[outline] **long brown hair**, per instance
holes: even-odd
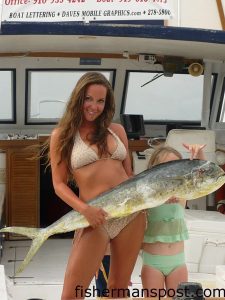
[[[59,136],[58,143],[56,147],[56,151],[60,154],[60,159],[59,163],[63,160],[67,163],[68,171],[70,173],[70,159],[76,133],[81,125],[83,120],[83,106],[86,93],[88,87],[93,84],[97,84],[106,87],[107,90],[104,110],[100,116],[96,119],[95,124],[95,131],[88,138],[90,144],[96,144],[98,148],[98,152],[100,156],[108,152],[106,139],[108,132],[107,128],[108,128],[113,118],[115,110],[115,102],[113,90],[109,82],[105,77],[105,76],[98,72],[87,72],[79,79],[72,93],[68,102],[64,113],[57,126],[60,130],[59,131]],[[50,156],[48,151],[48,165],[50,162]]]
[[[148,164],[148,168],[150,168],[155,165],[160,164],[161,158],[165,157],[164,156],[169,154],[172,153],[178,157],[180,159],[182,159],[182,155],[176,150],[173,148],[169,146],[161,146],[156,149],[151,156],[149,161]]]

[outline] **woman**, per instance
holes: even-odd
[[[184,218],[184,209],[186,201],[185,200],[172,197],[165,204],[149,209],[147,214],[148,218],[148,224],[145,232],[142,257],[143,257],[143,263],[141,275],[145,296],[149,297],[153,296],[164,297],[167,293],[167,297],[174,297],[176,292],[177,287],[180,282],[186,282],[188,279],[188,274],[185,262],[184,249],[184,242],[188,237],[188,233]],[[163,146],[154,151],[150,159],[148,167],[151,168],[152,166],[170,161],[182,159],[181,154],[173,148],[168,146]],[[196,158],[205,159],[203,151],[204,145],[191,145],[183,144],[190,151],[190,159]]]
[[[109,294],[105,296],[120,298],[127,296],[124,292],[127,288],[134,265],[143,239],[145,224],[145,215],[141,212],[118,220],[106,221],[107,215],[103,208],[92,207],[88,203],[91,199],[127,180],[132,174],[131,164],[128,149],[128,141],[124,129],[121,125],[112,123],[115,107],[113,91],[108,81],[102,74],[95,72],[88,72],[81,77],[72,93],[65,112],[56,129],[53,130],[50,141],[50,159],[54,189],[57,195],[74,209],[83,215],[88,221],[90,226],[76,233],[65,275],[61,300],[81,299],[85,298],[85,292],[99,267],[109,242],[111,247],[111,255],[110,270],[108,282]],[[67,185],[68,179],[71,175],[79,187],[79,197],[77,197]]]

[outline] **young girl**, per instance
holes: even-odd
[[[158,207],[152,208],[147,211],[148,226],[145,232],[143,247],[143,263],[141,277],[145,295],[145,297],[155,296],[156,293],[161,296],[160,291],[172,289],[175,292],[179,283],[187,281],[188,277],[187,268],[185,263],[184,248],[184,242],[188,237],[188,233],[184,218],[184,214],[185,200],[179,199],[172,197],[164,204]],[[174,149],[168,146],[164,146],[155,150],[150,159],[148,167],[150,168],[155,165],[174,160],[183,159],[180,153]],[[203,149],[205,145],[190,145],[184,144],[184,147],[188,149],[191,155],[190,159],[196,158],[205,159],[202,149]]]

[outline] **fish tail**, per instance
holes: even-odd
[[[16,272],[16,275],[22,272],[27,265],[42,245],[48,238],[52,233],[49,231],[45,229],[34,228],[18,227],[5,227],[0,230],[0,232],[14,233],[26,236],[33,240],[30,248],[25,258],[21,264],[20,265]]]
[[[23,235],[29,237],[30,239],[34,239],[37,235],[40,230],[39,228],[35,228],[19,227],[14,226],[12,227],[6,227],[1,229],[0,232],[1,233],[13,233]]]
[[[40,230],[36,233],[36,237],[34,237],[32,243],[28,252],[25,258],[22,263],[21,263],[16,271],[16,275],[20,273],[21,273],[31,260],[33,257],[37,252],[42,245],[48,238],[51,234],[50,234],[44,229],[38,229]]]

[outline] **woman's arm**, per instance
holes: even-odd
[[[131,177],[133,176],[132,165],[131,167],[131,162],[128,145],[128,141],[127,136],[125,130],[123,126],[119,124],[114,123],[112,124],[111,125],[112,129],[118,136],[123,143],[126,149],[127,153],[125,160],[123,162],[123,166],[128,176]]]
[[[75,210],[82,214],[88,221],[91,226],[95,227],[105,222],[105,218],[107,214],[103,209],[94,207],[89,205],[80,199],[75,194],[67,185],[68,178],[68,174],[67,167],[65,161],[58,163],[60,160],[60,155],[57,151],[57,146],[59,139],[59,129],[55,129],[52,133],[50,141],[50,156],[52,175],[53,186],[56,194],[65,202],[69,205]]]
[[[52,179],[53,185],[55,192],[58,196],[75,210],[79,212],[81,212],[86,206],[86,204],[78,198],[72,190],[67,186],[68,178],[68,173],[66,163],[62,160],[59,164],[60,158],[60,154],[56,151],[59,137],[59,129],[54,129],[51,135],[50,144],[50,158],[52,175]]]

